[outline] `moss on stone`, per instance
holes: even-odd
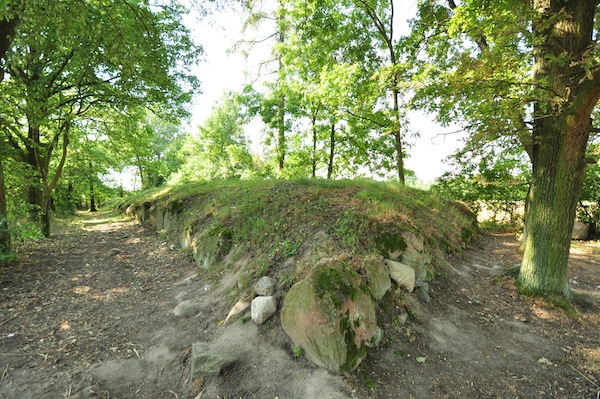
[[[350,314],[348,312],[340,318],[340,333],[344,338],[346,349],[346,358],[344,363],[341,367],[341,371],[348,372],[353,370],[357,365],[367,354],[367,347],[363,344],[360,348],[356,344],[355,330],[350,319]],[[360,324],[358,319],[353,322]]]
[[[317,289],[319,295],[328,295],[336,307],[341,307],[348,299],[353,301],[357,299],[359,293],[355,287],[355,282],[359,280],[356,273],[340,261],[330,266],[317,268],[313,276],[313,280]],[[365,286],[364,289],[369,291]]]
[[[402,232],[392,233],[388,233],[380,232],[375,240],[376,247],[379,253],[383,256],[387,258],[394,252],[403,251],[407,248],[407,244],[402,236]]]
[[[184,208],[184,202],[180,199],[178,199],[167,203],[166,207],[169,212],[173,214],[178,214],[182,212]]]

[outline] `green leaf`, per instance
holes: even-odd
[[[416,360],[419,363],[425,363],[426,359],[426,357],[417,357]]]

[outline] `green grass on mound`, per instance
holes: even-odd
[[[228,236],[233,246],[244,245],[260,254],[262,268],[268,268],[296,254],[304,242],[321,230],[335,242],[336,252],[350,255],[390,251],[402,248],[401,234],[407,230],[423,236],[430,247],[439,249],[443,253],[460,252],[477,231],[474,217],[462,205],[445,200],[429,192],[371,180],[351,180],[241,181],[237,180],[205,182],[160,188],[142,192],[124,201],[120,208],[132,206],[151,208],[160,204],[181,213],[176,231],[181,232],[191,225],[213,229]]]

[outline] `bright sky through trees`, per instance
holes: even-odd
[[[257,56],[247,62],[241,54],[229,51],[241,37],[242,16],[238,13],[229,10],[216,13],[201,22],[191,13],[186,19],[186,23],[192,30],[197,41],[203,45],[205,52],[205,59],[196,69],[197,75],[202,82],[202,94],[196,96],[192,113],[191,130],[195,132],[198,126],[206,120],[214,103],[221,98],[225,90],[239,91],[247,81],[255,77],[257,67],[253,62],[262,58]],[[434,122],[434,117],[420,112],[412,112],[410,116],[411,130],[420,133],[420,138],[408,138],[409,147],[407,151],[406,168],[415,171],[421,183],[429,183],[441,175],[449,167],[442,162],[461,145],[462,134],[442,135],[445,133],[460,130],[457,126],[443,128]],[[415,14],[415,0],[400,0],[397,6],[400,14],[404,13],[406,17],[398,17],[399,21],[404,22]],[[246,132],[258,151],[258,145],[263,139],[258,124],[252,124]],[[409,31],[405,22],[398,30],[403,34]]]

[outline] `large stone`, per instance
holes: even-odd
[[[386,257],[390,260],[400,262],[412,268],[415,272],[416,286],[419,286],[421,283],[429,281],[429,277],[432,273],[432,261],[433,257],[429,250],[426,247],[422,239],[412,232],[405,231],[397,238],[403,245],[398,248],[401,248],[394,251],[390,251]]]
[[[173,311],[173,314],[178,317],[190,317],[195,316],[199,312],[199,308],[198,304],[193,301],[189,300],[185,300],[177,305]]]
[[[410,266],[415,271],[416,285],[418,286],[422,282],[426,282],[430,280],[429,275],[432,275],[432,255],[425,247],[422,239],[419,238],[411,232],[405,232],[403,236],[407,244],[407,247],[400,261],[404,264]]]
[[[589,230],[590,230],[588,225],[584,223],[579,221],[575,221],[572,234],[572,239],[579,240],[587,240],[589,237]]]
[[[387,292],[391,287],[391,281],[388,267],[380,257],[370,256],[364,259],[363,267],[367,275],[368,285],[371,290],[374,299],[378,301],[382,299]]]
[[[163,222],[163,226],[164,230],[168,230],[166,231],[172,230],[177,223],[177,215],[167,209],[165,212]]]
[[[367,354],[367,349],[378,344],[382,338],[382,331],[376,323],[375,305],[368,288],[362,281],[360,275],[343,262],[336,259],[326,259],[317,264],[306,278],[293,285],[285,297],[281,313],[281,322],[284,330],[296,345],[300,347],[307,358],[316,364],[333,372],[350,371],[356,368]]]
[[[196,378],[216,375],[220,374],[221,370],[235,362],[236,359],[228,355],[216,352],[217,351],[211,349],[204,343],[196,343],[192,345],[191,372],[192,379]]]
[[[409,292],[414,291],[416,278],[415,277],[415,270],[409,266],[402,263],[390,260],[385,260],[389,268],[389,274],[392,280],[396,282],[399,286],[405,288]]]
[[[420,286],[422,287],[417,287],[414,291],[414,295],[422,301],[426,303],[430,303],[431,299],[428,291],[429,290],[424,287]]]
[[[277,302],[274,296],[260,296],[253,299],[251,306],[251,317],[254,322],[259,325],[263,323],[276,313],[277,309]]]
[[[192,241],[191,245],[193,250],[194,258],[198,266],[207,270],[215,266],[228,254],[231,247],[231,232],[227,229],[218,225],[208,227],[196,236]]]
[[[266,276],[264,276],[259,279],[254,288],[257,295],[262,296],[271,296],[275,293],[277,281],[273,278]]]

